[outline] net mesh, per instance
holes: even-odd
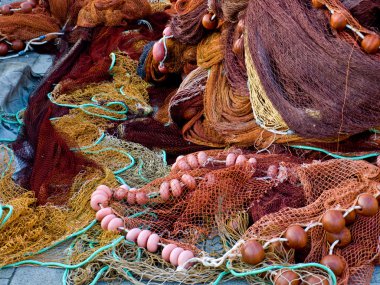
[[[5,147],[0,159],[1,212],[0,217],[0,267],[32,258],[36,262],[61,262],[66,264],[65,278],[68,284],[87,284],[101,277],[107,280],[121,277],[138,285],[145,280],[160,283],[176,281],[188,284],[207,283],[239,276],[240,271],[251,284],[273,283],[279,268],[298,263],[320,262],[330,249],[326,234],[319,226],[308,230],[308,246],[297,252],[282,243],[272,243],[266,250],[265,260],[256,266],[245,264],[238,253],[230,255],[227,262],[215,267],[207,267],[206,257],[219,258],[240,242],[254,239],[263,243],[282,236],[288,227],[295,224],[306,226],[318,220],[329,209],[337,207],[346,209],[354,205],[360,193],[379,194],[380,168],[368,162],[343,160],[311,161],[317,155],[299,150],[295,157],[285,148],[274,147],[273,143],[317,143],[321,145],[336,141],[337,128],[334,124],[341,113],[342,92],[345,88],[358,97],[345,111],[351,118],[344,117],[340,138],[378,125],[375,75],[378,69],[378,55],[364,55],[346,33],[336,34],[328,28],[325,13],[313,9],[304,1],[225,1],[178,0],[169,10],[176,13],[170,24],[175,38],[167,40],[168,57],[164,60],[170,74],[161,74],[151,52],[143,55],[145,79],[157,85],[152,87],[136,75],[137,61],[147,43],[159,39],[169,18],[167,14],[150,12],[168,8],[168,3],[156,3],[153,8],[145,1],[79,1],[72,11],[79,7],[78,27],[62,45],[56,64],[37,90],[26,113],[24,135],[14,147],[17,155],[33,166],[28,189],[16,184],[11,177],[14,165],[12,153]],[[120,184],[126,184],[149,196],[146,205],[130,205],[127,200],[111,199],[110,205],[128,229],[139,227],[159,234],[162,245],[171,243],[193,251],[202,262],[195,264],[187,271],[179,271],[160,256],[162,252],[152,253],[116,233],[105,231],[93,220],[95,213],[90,207],[91,194],[101,183],[117,191]],[[368,284],[375,264],[379,263],[379,213],[371,217],[358,216],[349,229],[353,240],[345,247],[336,247],[333,252],[345,259],[345,269],[337,284]],[[207,163],[187,170],[169,169],[165,149],[172,156],[200,150],[206,147],[225,147],[230,145],[251,146],[265,149],[268,153],[232,148],[206,151]],[[181,194],[166,201],[158,193],[163,182],[180,181],[185,173],[196,179],[195,189],[182,186]],[[293,270],[305,285],[332,279],[325,269],[310,266]],[[64,1],[59,5],[49,0],[50,10],[57,24],[67,18],[70,1]],[[237,38],[237,22],[245,19],[244,53],[234,53],[231,48]],[[210,8],[219,18],[218,30],[213,32],[204,30],[201,20]],[[352,26],[363,32],[369,32],[358,23],[338,1],[329,0],[324,2],[345,14]],[[257,162],[225,166],[229,154],[242,155]],[[373,138],[361,148],[367,151],[375,149],[379,138]],[[46,17],[38,8],[29,16]],[[159,108],[154,118],[140,118]],[[16,14],[10,17],[0,16],[7,23],[16,18]],[[19,26],[8,33],[18,37]],[[290,130],[296,130],[297,135],[278,133]],[[200,153],[193,153],[183,158],[188,161]],[[330,72],[323,68],[328,63],[334,64]],[[323,103],[329,106],[320,110],[314,106]],[[67,54],[68,42],[76,43]],[[316,69],[301,68],[307,62]],[[181,75],[185,79],[175,91]],[[33,33],[46,26],[32,27]],[[347,143],[347,149],[358,148]],[[297,111],[306,109],[307,116]],[[46,21],[53,21],[47,13]],[[263,268],[265,272],[251,272]],[[147,21],[134,21],[144,17]],[[117,25],[122,27],[100,27]]]
[[[378,106],[372,102],[377,94],[377,87],[365,84],[366,80],[377,81],[372,76],[377,73],[379,67],[378,60],[378,55],[368,55],[361,50],[354,38],[345,31],[338,33],[330,28],[328,23],[329,19],[323,12],[310,6],[309,1],[292,1],[288,2],[280,1],[254,2],[250,1],[248,5],[245,20],[246,25],[245,54],[252,102],[257,109],[262,105],[259,117],[264,123],[264,127],[280,130],[289,128],[301,136],[319,138],[337,137],[361,132],[378,125]],[[351,15],[339,1],[322,1],[331,9],[344,15],[350,25],[356,29],[365,33],[372,33],[361,26]],[[313,68],[301,68],[303,62],[307,62]],[[324,68],[328,64],[330,69]]]
[[[130,205],[125,201],[112,200],[111,206],[119,216],[124,218],[125,227],[130,229],[136,227],[148,228],[160,235],[162,244],[174,243],[186,249],[191,249],[200,256],[208,255],[218,257],[231,248],[237,241],[254,239],[263,242],[282,235],[288,226],[296,224],[305,226],[316,221],[329,209],[336,207],[346,209],[352,206],[360,193],[377,194],[378,190],[380,171],[378,167],[363,161],[333,160],[322,162],[313,162],[284,153],[274,154],[258,154],[238,149],[206,151],[210,161],[204,166],[187,171],[155,172],[153,168],[148,167],[154,174],[150,183],[142,183],[140,190],[151,195],[146,206]],[[84,226],[95,214],[88,206],[90,194],[100,182],[111,187],[117,186],[112,171],[90,170],[77,175],[72,189],[79,187],[72,195],[66,208],[47,206],[34,208],[33,204],[35,200],[32,193],[20,191],[17,199],[8,199],[8,204],[13,205],[18,214],[5,224],[3,237],[7,251],[2,251],[4,264],[26,258],[25,252],[34,252],[69,232]],[[157,254],[150,253],[129,242],[122,242],[103,252],[83,267],[71,271],[67,279],[77,285],[92,280],[101,269],[108,266],[103,275],[106,279],[119,276],[138,284],[143,278],[157,282],[171,280],[190,284],[194,282],[212,282],[226,267],[212,268],[199,264],[184,272],[179,272]],[[334,253],[344,258],[347,265],[343,274],[338,280],[338,284],[369,284],[374,264],[378,262],[378,251],[380,229],[378,225],[379,213],[371,217],[358,216],[356,220],[349,228],[353,240],[348,246],[334,249]],[[327,254],[329,247],[325,233],[319,226],[308,230],[309,242],[308,248],[298,253],[281,244],[273,244],[267,249],[264,261],[255,267],[246,264],[237,256],[231,257],[229,270],[244,272],[272,265],[283,265],[302,262],[317,262]],[[73,264],[83,261],[103,246],[115,241],[119,236],[101,230],[96,226],[67,245],[70,254],[64,257]],[[185,173],[197,178],[197,186],[194,190],[185,189],[181,196],[164,201],[156,195],[162,182],[181,178]],[[9,241],[12,235],[18,241],[17,234],[22,234],[18,228],[28,223],[29,233],[28,237],[45,241],[41,236],[49,236],[43,244],[15,248]],[[247,164],[225,167],[225,161],[228,153],[243,154],[248,158],[257,158],[257,167]],[[329,277],[325,271],[311,266],[308,268],[296,270],[300,280],[308,283],[308,278],[315,277],[324,280]],[[250,275],[247,281],[254,285],[273,279],[278,270],[270,270],[264,274]],[[101,163],[114,171],[119,165],[109,161],[104,156]],[[268,176],[268,168],[273,165],[280,170],[274,179]],[[115,138],[107,138],[99,147],[116,146]],[[32,257],[47,262],[51,256],[43,253]],[[127,176],[139,178],[137,172],[129,172]],[[132,148],[130,153],[141,147],[128,143]],[[142,158],[150,151],[138,152]],[[214,242],[219,242],[219,247],[209,247]],[[76,217],[75,222],[66,223],[71,217]],[[47,218],[36,220],[34,214]],[[155,164],[163,169],[162,161]],[[5,176],[2,183],[10,180]],[[118,161],[123,161],[122,156],[118,156]],[[45,231],[37,230],[43,226]],[[128,183],[137,183],[131,179]],[[123,151],[128,147],[123,144]]]

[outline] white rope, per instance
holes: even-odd
[[[27,42],[26,47],[21,51],[16,54],[8,56],[0,57],[0,60],[8,59],[13,58],[24,55],[27,51],[32,50],[31,44],[32,45],[42,45],[47,43],[49,41],[45,41],[41,42],[42,40],[46,39],[47,36],[52,35],[64,35],[64,33],[56,32],[52,32],[54,33],[49,33],[45,35],[35,38],[34,38]]]
[[[345,213],[343,215],[344,218],[348,216],[352,211],[356,210],[360,210],[362,208],[359,206],[353,206],[351,207],[345,211]]]
[[[159,64],[160,67],[163,67],[168,54],[168,51],[166,43],[166,39],[175,37],[172,35],[168,36],[164,35],[162,39],[159,41],[162,41],[164,46],[165,51],[165,55],[161,62]]]
[[[202,257],[196,257],[192,258],[187,261],[181,266],[177,267],[177,271],[184,271],[187,266],[188,265],[194,263],[200,263],[207,267],[213,267],[215,268],[221,266],[226,260],[226,259],[237,256],[238,255],[234,253],[245,241],[243,240],[239,240],[234,246],[221,257],[216,259],[211,257],[206,256]]]
[[[137,22],[139,24],[137,25],[141,25],[143,24],[147,25],[149,30],[151,31],[149,32],[153,32],[153,28],[149,21],[142,19]]]
[[[277,241],[281,242],[285,242],[289,240],[285,238],[274,238],[266,242],[263,246],[264,250],[265,249],[272,243],[279,242]]]
[[[305,232],[309,231],[311,228],[318,226],[322,226],[322,223],[318,222],[316,222],[312,223],[314,222],[310,223],[305,229]]]
[[[334,242],[330,247],[329,251],[329,255],[332,255],[333,254],[333,250],[336,245],[341,241],[339,240],[338,240],[334,241]]]

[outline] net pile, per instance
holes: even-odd
[[[284,144],[330,148],[342,155],[347,152],[363,155],[380,149],[376,126],[380,126],[378,91],[379,55],[364,54],[351,34],[333,31],[328,25],[328,12],[317,10],[304,0],[224,1],[182,0],[167,2],[116,0],[90,0],[86,1],[44,1],[27,16],[24,24],[8,31],[6,27],[21,15],[0,16],[0,30],[9,39],[28,38],[64,27],[65,35],[60,39],[55,64],[34,93],[25,115],[23,132],[12,147],[18,163],[25,166],[15,182],[12,178],[15,165],[12,150],[2,145],[0,151],[0,267],[30,264],[65,268],[64,281],[68,284],[93,284],[101,278],[107,280],[122,278],[137,284],[175,281],[188,284],[213,282],[217,284],[223,279],[244,278],[251,284],[278,283],[278,275],[287,268],[297,275],[297,283],[288,280],[283,284],[369,284],[375,263],[379,264],[380,213],[368,217],[358,214],[353,224],[347,225],[353,241],[342,247],[331,241],[318,223],[328,209],[348,210],[358,203],[358,196],[365,193],[379,198],[380,168],[365,161],[336,160],[312,161],[322,156],[302,150],[291,152]],[[367,12],[375,10],[367,1],[329,1],[322,2],[346,16],[350,25],[362,33],[370,33],[377,22],[371,17],[361,23]],[[110,231],[96,220],[92,195],[100,184],[113,189],[108,203],[116,217],[122,218],[122,234]],[[188,269],[177,267],[162,256],[168,243],[189,251],[195,255]],[[153,232],[159,236],[159,251],[153,252],[125,237],[136,228]],[[294,224],[307,229],[307,246],[297,251],[280,240]],[[253,266],[244,261],[243,245],[253,239],[266,247],[264,259]],[[320,262],[331,251],[344,259],[344,271],[336,276]],[[155,60],[154,41],[161,41],[164,60]],[[209,30],[202,21],[207,15],[217,17],[215,28]],[[168,163],[181,153],[186,157],[178,157],[170,171]],[[163,193],[166,186],[171,188],[168,198]],[[208,158],[201,163],[199,157],[204,155]],[[248,149],[230,148],[231,144]],[[200,151],[210,147],[222,149]],[[185,184],[193,178],[195,185]]]
[[[118,120],[125,120],[127,113],[135,114],[140,113],[146,115],[152,112],[152,108],[148,103],[149,99],[147,90],[148,84],[136,75],[137,63],[125,54],[112,54],[115,63],[111,71],[113,74],[113,81],[108,83],[96,84],[90,84],[85,87],[69,93],[60,93],[61,85],[59,84],[55,87],[51,94],[51,101],[60,106],[65,106],[74,108],[78,108],[89,114],[111,118]]]
[[[151,81],[162,82],[174,73],[187,75],[176,94],[172,96],[174,104],[168,106],[173,122],[181,128],[186,140],[207,146],[220,147],[235,145],[265,148],[274,143],[313,144],[327,143],[325,148],[339,152],[339,143],[350,136],[377,127],[379,107],[373,100],[378,94],[378,87],[364,82],[378,82],[379,56],[366,54],[358,45],[354,37],[348,31],[336,32],[329,27],[327,14],[313,7],[309,1],[294,1],[289,5],[278,1],[254,3],[246,1],[177,1],[175,5],[177,14],[171,21],[171,30],[174,37],[166,40],[167,56],[164,61],[167,72],[159,72],[159,62],[153,60],[151,51],[145,62],[146,79]],[[343,1],[322,1],[330,10],[341,13],[346,17],[349,25],[359,32],[373,34],[374,32],[363,26],[353,17],[348,9],[352,9],[352,13],[362,19],[356,9],[369,13],[378,6],[374,4]],[[196,60],[194,66],[202,69],[189,73],[183,64],[185,53],[181,48],[184,44],[190,47],[196,46]],[[207,29],[202,24],[202,18],[208,13],[216,16],[216,29]],[[307,71],[302,67],[304,62],[309,63]],[[184,58],[174,69],[173,64]],[[359,93],[362,99],[356,100]],[[325,66],[331,66],[327,72]]]
[[[274,238],[281,237],[288,226],[296,224],[304,226],[319,220],[328,209],[336,208],[347,209],[355,203],[358,195],[364,193],[375,194],[379,192],[380,168],[363,161],[333,160],[325,162],[312,162],[292,156],[288,153],[276,154],[257,154],[237,149],[220,151],[207,151],[208,161],[203,167],[196,167],[189,171],[173,170],[167,175],[161,172],[161,177],[139,188],[151,197],[145,206],[127,204],[127,200],[112,200],[110,205],[120,217],[124,218],[125,228],[130,229],[137,227],[150,230],[160,235],[161,242],[165,244],[172,243],[195,252],[200,259],[207,256],[218,258],[240,241],[254,239],[264,243]],[[286,266],[295,263],[304,263],[319,262],[321,258],[327,254],[330,245],[326,239],[326,235],[320,227],[311,228],[308,233],[309,239],[307,249],[296,251],[276,242],[267,249],[264,261],[256,266],[251,266],[243,262],[239,256],[231,256],[228,263],[215,268],[197,262],[187,272],[176,271],[174,267],[162,259],[160,253],[151,253],[116,235],[95,226],[71,242],[68,259],[72,265],[85,260],[93,253],[111,241],[112,246],[81,267],[68,272],[68,280],[76,284],[86,283],[100,275],[104,278],[122,277],[137,284],[142,279],[159,283],[170,280],[191,284],[195,282],[213,282],[225,271],[237,277],[237,273],[248,272],[247,281],[254,285],[273,280],[279,269],[271,269],[272,266]],[[352,236],[352,241],[347,247],[335,248],[334,253],[344,258],[346,263],[345,269],[337,284],[369,284],[374,265],[378,260],[378,251],[380,230],[378,222],[379,214],[371,217],[358,216],[353,224],[348,227]],[[184,174],[188,174],[196,178],[197,184],[193,190],[185,189],[181,196],[170,198],[167,202],[155,194],[163,182],[181,178]],[[330,277],[325,270],[309,265],[308,267],[294,270],[305,284],[316,284],[307,282],[309,277],[314,276],[323,280]],[[225,162],[229,153],[244,154],[247,159],[255,158],[257,162],[256,167],[248,163],[226,167]],[[95,179],[86,193],[87,201],[96,184],[104,183],[117,190],[110,181]],[[2,230],[11,235],[15,225],[10,220]],[[80,196],[83,200],[82,189],[70,200],[77,205]],[[43,261],[49,261],[49,256],[43,254],[33,257]],[[95,212],[84,207],[86,214],[94,216]],[[269,169],[274,166],[279,171],[273,175]],[[213,241],[219,243],[219,247],[209,247]],[[7,202],[16,208],[16,199]],[[259,269],[264,269],[264,274],[254,273]],[[22,254],[18,253],[18,258],[26,258]],[[8,255],[6,264],[12,256]],[[24,221],[18,216],[18,221]]]
[[[270,1],[257,3],[251,1],[248,5],[245,21],[247,29],[246,34],[246,63],[250,87],[252,104],[254,109],[263,104],[266,106],[258,116],[266,127],[285,131],[287,127],[304,137],[325,138],[358,133],[379,125],[378,117],[379,106],[372,100],[378,96],[378,87],[364,83],[363,78],[375,83],[379,67],[378,55],[368,55],[358,48],[356,42],[343,40],[350,37],[344,32],[335,35],[333,31],[329,31],[325,15],[302,1],[293,1],[287,3],[276,1]],[[364,30],[337,1],[326,1],[337,11],[343,11],[351,25],[362,31]],[[307,62],[311,68],[299,70],[300,61]],[[273,119],[273,123],[266,122],[268,117]],[[325,64],[331,68],[325,70]],[[284,27],[283,22],[290,23]],[[264,24],[261,19],[265,19]],[[271,39],[276,39],[275,43]]]
[[[284,154],[257,155],[239,150],[206,152],[211,158],[205,166],[187,171],[172,170],[168,176],[156,180],[140,189],[151,197],[146,206],[141,207],[114,200],[110,205],[124,220],[126,229],[138,227],[158,233],[165,244],[174,243],[185,249],[194,250],[200,257],[209,255],[218,257],[228,250],[239,240],[257,239],[263,243],[277,237],[281,237],[289,226],[294,224],[306,226],[320,219],[327,210],[335,208],[347,209],[354,204],[359,194],[365,193],[374,194],[378,193],[380,168],[363,161],[332,160],[327,162],[302,163],[300,159]],[[335,253],[344,258],[347,263],[342,277],[338,279],[338,284],[369,284],[374,266],[378,259],[378,252],[380,228],[378,223],[379,213],[371,217],[358,216],[353,225],[349,227],[353,241],[346,247],[335,249]],[[278,244],[273,245],[269,250],[264,261],[255,267],[245,265],[238,256],[232,257],[228,269],[232,272],[251,272],[255,269],[269,268],[274,265],[284,265],[302,262],[317,262],[328,253],[329,246],[324,231],[319,228],[312,228],[309,232],[309,246],[300,253]],[[142,258],[137,269],[131,262],[112,259],[114,263],[108,266],[119,273],[126,269],[138,275],[156,282],[171,280],[187,283],[211,281],[226,268],[223,265],[215,269],[197,264],[185,274],[166,269],[167,263],[160,259],[159,252],[155,258],[147,252],[146,259]],[[189,174],[197,179],[197,187],[192,190],[187,189],[181,196],[165,201],[155,195],[163,182],[181,178],[183,174]],[[228,153],[245,154],[247,158],[255,157],[258,163],[256,169],[247,163],[226,168],[224,163]],[[310,265],[310,269],[296,270],[299,275],[299,279],[310,285],[307,280],[311,276],[326,277],[326,272]],[[217,235],[225,241],[222,249],[214,249],[207,253],[203,251],[202,241],[211,240]],[[268,270],[267,274],[250,273],[248,279],[253,285],[273,279],[274,275]],[[272,164],[280,169],[275,178],[270,178],[268,169]],[[127,249],[119,249],[118,254],[122,255],[131,252]],[[129,216],[137,212],[145,214],[138,217]],[[285,189],[282,194],[275,189]],[[280,200],[282,204],[275,203]],[[251,214],[249,219],[247,213]]]

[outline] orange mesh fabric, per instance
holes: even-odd
[[[151,13],[151,8],[148,1],[144,0],[88,0],[86,4],[79,13],[78,18],[77,25],[83,27],[94,27],[102,24],[106,26],[111,26],[120,25],[128,21],[133,20],[142,19],[147,16]]]
[[[0,16],[0,33],[5,36],[10,40],[19,39],[25,41],[48,33],[55,32],[59,32],[60,28],[57,21],[46,13],[42,12],[42,9],[37,9],[37,11],[31,14],[15,13],[9,16]]]
[[[359,194],[364,193],[375,194],[379,192],[380,168],[363,161],[333,160],[325,162],[312,162],[294,157],[287,154],[256,154],[236,149],[221,151],[206,151],[210,159],[205,166],[186,171],[172,170],[169,176],[157,179],[140,189],[152,197],[145,207],[128,205],[124,202],[113,202],[112,206],[123,217],[142,211],[146,213],[142,216],[124,219],[127,228],[141,227],[150,229],[160,235],[166,243],[172,242],[194,250],[201,256],[200,249],[196,249],[193,245],[224,232],[225,226],[235,227],[243,222],[237,218],[242,213],[251,213],[251,226],[244,232],[239,233],[244,240],[255,239],[263,242],[274,238],[281,237],[288,226],[298,224],[304,226],[316,221],[329,209],[336,207],[347,209],[354,204]],[[378,252],[380,229],[378,221],[380,213],[372,217],[358,216],[355,222],[348,227],[352,235],[352,242],[346,247],[334,249],[334,253],[343,257],[346,263],[344,274],[338,278],[338,284],[369,284],[374,264],[378,263]],[[265,264],[280,264],[311,262],[319,262],[328,252],[329,247],[324,230],[320,227],[315,227],[308,231],[309,244],[305,250],[294,252],[294,250],[284,248],[275,255],[266,254]],[[189,174],[197,179],[197,186],[193,191],[185,187],[181,196],[165,201],[156,195],[162,182],[181,178],[184,173]],[[245,163],[229,167],[224,166],[227,153],[245,154],[247,158],[257,158],[257,167]],[[234,256],[232,260],[236,267],[248,270],[254,269],[241,261],[240,257]],[[276,176],[271,176],[268,169],[272,165],[278,169]],[[310,273],[298,272],[303,279]]]

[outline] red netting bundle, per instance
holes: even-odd
[[[25,113],[24,122],[25,126],[22,134],[13,145],[16,154],[23,162],[32,167],[25,167],[21,176],[20,180],[24,185],[35,192],[41,204],[47,203],[47,199],[55,190],[50,189],[50,187],[56,188],[56,186],[49,184],[53,181],[67,181],[61,185],[60,192],[69,188],[75,176],[80,168],[93,163],[80,158],[69,149],[66,143],[61,137],[53,128],[49,119],[59,113],[57,107],[52,104],[46,96],[52,89],[52,85],[58,83],[62,76],[67,72],[77,59],[86,44],[85,40],[88,36],[84,30],[81,36],[77,42],[70,50],[63,53],[61,57],[33,94],[28,107]]]
[[[151,149],[158,148],[166,151],[170,159],[179,155],[205,149],[205,147],[188,142],[184,140],[180,131],[175,125],[166,125],[151,118],[140,118],[136,119],[133,119],[119,125],[117,131],[118,137],[124,140],[139,143]]]
[[[109,27],[97,28],[93,35],[93,40],[89,48],[86,52],[82,53],[79,59],[72,68],[70,72],[66,74],[60,84],[60,91],[64,93],[80,88],[90,83],[97,83],[106,80],[110,80],[111,76],[109,70],[111,63],[110,53],[119,50],[124,51],[134,59],[138,59],[142,51],[142,46],[134,46],[140,41],[150,41],[157,40],[161,35],[160,31],[162,31],[168,19],[168,15],[164,13],[158,13],[146,18],[147,21],[151,23],[153,30],[151,31],[148,26],[142,23],[132,23],[127,27],[132,31],[128,33],[123,33],[126,27]],[[134,29],[138,29],[138,32],[133,32]]]
[[[200,0],[194,1],[184,0],[180,0],[175,3],[176,12],[179,14],[172,18],[171,25],[174,37],[181,42],[189,44],[196,44],[206,35],[207,31],[203,28],[202,23],[202,18],[204,14],[207,9],[207,1]]]

